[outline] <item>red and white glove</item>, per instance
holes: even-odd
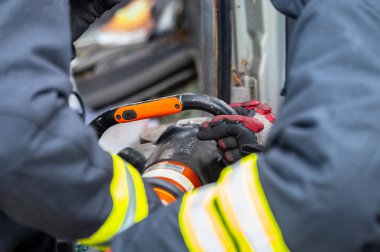
[[[229,106],[233,107],[240,115],[223,115],[215,116],[211,121],[203,123],[200,127],[197,136],[200,140],[213,140],[217,141],[217,148],[226,163],[233,163],[240,159],[244,156],[254,152],[263,152],[269,132],[275,120],[275,116],[272,114],[271,109],[267,104],[260,104],[260,102],[256,100],[240,103],[234,103]]]
[[[271,128],[275,122],[276,118],[272,111],[271,107],[268,104],[264,103],[261,104],[259,100],[252,100],[247,102],[237,103],[233,103],[229,105],[240,115],[249,116],[255,118],[265,126],[259,132],[255,132],[258,140],[258,144],[265,146]]]

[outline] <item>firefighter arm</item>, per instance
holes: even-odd
[[[159,210],[142,222],[131,228],[122,239],[115,240],[114,248],[131,247],[137,251],[182,251],[187,249],[193,251],[310,251],[369,251],[376,249],[380,232],[378,221],[379,212],[378,199],[380,170],[378,169],[380,161],[379,155],[378,133],[380,100],[379,72],[380,66],[380,35],[378,31],[380,5],[375,1],[315,1],[309,0],[298,19],[291,42],[288,78],[288,90],[286,101],[269,138],[267,151],[257,158],[253,154],[235,164],[225,172],[218,184],[204,187],[185,197],[182,202],[178,202]],[[131,232],[140,233],[145,230],[140,244]],[[152,242],[148,247],[147,240]],[[156,250],[148,250],[154,246]]]
[[[378,32],[380,5],[370,1],[314,1],[310,0],[298,19],[291,42],[286,101],[269,138],[267,151],[254,162],[252,157],[245,159],[221,180],[215,202],[230,202],[230,206],[226,204],[219,204],[224,221],[234,244],[249,244],[254,251],[333,251],[369,251],[378,249],[379,224],[375,216],[379,216],[378,197],[379,184],[376,180],[380,174],[378,152],[378,131],[379,117],[369,115],[376,114],[380,107],[379,68],[380,49],[378,43],[380,36]],[[189,248],[196,251],[199,245],[205,251],[212,251],[212,247],[220,246],[225,239],[216,239],[219,234],[215,228],[215,239],[208,239],[208,243],[199,234],[203,233],[198,226],[207,226],[194,220],[181,228]],[[194,217],[204,215],[212,222],[214,215],[209,214],[199,206],[208,197],[212,199],[211,189],[209,194],[189,196],[190,202],[185,204],[182,212]],[[214,246],[208,247],[210,240],[216,241]],[[245,199],[245,194],[251,194],[251,200]],[[239,179],[242,185],[232,183]]]
[[[219,204],[225,225],[233,244],[250,244],[254,251],[296,251],[369,251],[378,249],[380,226],[376,219],[379,215],[378,197],[380,172],[378,168],[380,164],[378,138],[379,118],[377,114],[380,107],[380,72],[379,22],[380,4],[373,1],[317,1],[309,0],[298,19],[292,36],[288,66],[287,94],[285,103],[268,140],[268,150],[254,161],[252,157],[244,160],[222,179],[215,192],[191,195],[186,199],[181,212],[190,216],[206,216],[211,224],[215,215],[208,213],[206,199],[215,199]],[[189,248],[195,250],[200,246],[206,251],[212,251],[211,240],[216,240],[215,246],[225,245],[216,229],[213,235],[207,232],[208,244],[201,235],[200,226],[206,227],[206,220],[202,224],[195,220],[180,227]],[[232,186],[239,176],[241,185]],[[251,199],[247,201],[245,194],[250,195]],[[223,204],[223,200],[231,205]]]
[[[257,165],[257,157],[255,153],[246,157],[224,170],[218,182],[204,186],[189,194],[185,195],[183,199],[156,211],[144,221],[135,225],[115,239],[112,244],[113,251],[188,251],[289,251],[284,241],[279,227],[273,215],[260,182]]]
[[[69,65],[71,52],[70,43],[69,6],[67,1],[59,1],[43,0],[39,1],[17,0],[2,1],[0,10],[1,50],[0,59],[1,65],[0,84],[0,118],[1,124],[0,137],[2,144],[0,151],[1,166],[0,173],[0,208],[11,218],[21,224],[32,227],[63,239],[77,239],[82,238],[85,243],[92,244],[104,243],[115,235],[147,216],[152,202],[146,195],[150,195],[149,188],[144,186],[143,182],[136,170],[117,156],[112,156],[102,150],[98,145],[95,133],[83,123],[78,115],[69,108],[67,100],[71,90],[71,84],[69,78]]]

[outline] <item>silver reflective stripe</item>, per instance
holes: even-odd
[[[187,192],[194,190],[194,186],[190,180],[185,176],[183,174],[176,171],[171,170],[167,169],[156,169],[145,172],[142,177],[161,177],[170,179],[176,182],[182,186]]]
[[[207,211],[206,206],[211,200],[214,192],[211,186],[206,186],[192,195],[188,197],[187,201],[188,211],[190,219],[190,222],[192,225],[191,229],[193,229],[197,239],[203,251],[208,251],[212,252],[219,251],[225,251],[225,247],[217,235],[217,231],[215,230]]]
[[[118,232],[119,233],[123,232],[135,223],[136,207],[137,202],[136,201],[136,192],[134,182],[128,168],[127,169],[128,165],[124,162],[126,173],[126,177],[128,190],[129,202],[126,216],[121,227],[120,228]]]
[[[224,179],[220,189],[221,194],[219,198],[223,208],[227,204],[229,205],[237,222],[236,224],[254,251],[263,252],[268,252],[273,251],[268,237],[263,227],[262,223],[256,210],[248,188],[246,183],[254,183],[253,178],[249,179],[243,168],[244,164],[240,161],[234,165],[232,171]],[[254,167],[250,167],[250,169],[254,169]],[[228,218],[227,214],[226,218]]]
[[[221,178],[218,182],[218,185],[214,187],[212,185],[197,191],[185,198],[183,208],[180,213],[180,226],[186,243],[191,251],[221,251],[238,249],[242,251],[271,252],[289,251],[282,237],[281,231],[272,213],[259,179],[258,175],[257,160],[257,156],[251,155],[223,171]],[[219,217],[224,218],[221,222]]]

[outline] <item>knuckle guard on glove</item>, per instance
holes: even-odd
[[[264,124],[258,120],[252,117],[250,117],[239,115],[218,115],[220,116],[215,116],[211,121],[211,123],[213,123],[221,121],[226,121],[240,123],[244,125],[244,127],[245,127],[252,131],[256,133],[261,131],[264,127]]]
[[[260,102],[257,100],[250,100],[252,101],[234,103],[230,104],[230,108],[231,107],[240,115],[249,116],[253,116],[255,113],[255,108],[260,105]]]

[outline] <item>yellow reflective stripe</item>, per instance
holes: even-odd
[[[182,203],[180,209],[178,219],[179,217],[179,227],[186,245],[190,252],[195,252],[202,251],[201,247],[196,235],[195,235],[193,226],[191,221],[189,217],[189,210],[192,206],[192,202],[189,199],[190,194],[185,194],[182,200]]]
[[[218,182],[217,186],[210,186],[195,191],[189,196],[185,196],[180,209],[179,218],[180,229],[187,247],[191,251],[213,251],[218,250],[234,251],[237,249],[240,251],[254,251],[261,252],[265,251],[288,252],[289,250],[284,241],[279,227],[274,217],[267,200],[259,178],[256,155],[252,155],[243,159],[231,167],[226,168],[223,172]]]
[[[214,185],[209,185],[184,198],[181,207],[179,215],[179,226],[185,242],[190,251],[236,251],[238,248],[230,234],[215,203],[215,197],[216,189]]]
[[[135,168],[128,164],[127,166],[133,180],[135,186],[136,208],[136,212],[134,220],[135,222],[136,223],[144,219],[148,216],[149,209],[148,208],[148,203],[147,199],[144,185],[141,177],[137,170]]]
[[[94,234],[87,238],[80,240],[80,243],[88,245],[93,245],[105,243],[117,233],[120,227],[123,223],[128,208],[129,200],[128,190],[126,176],[126,170],[122,159],[116,155],[113,156],[113,176],[110,187],[110,194],[112,198],[113,202],[113,206],[111,212],[108,217],[103,224]]]
[[[240,161],[232,166],[232,171],[223,177],[220,186],[221,193],[220,194],[220,200],[222,208],[228,212],[227,219],[233,224],[235,236],[240,233],[242,237],[240,241],[241,247],[245,246],[245,251],[252,251],[269,252],[273,251],[268,238],[262,226],[260,218],[256,212],[255,207],[249,194],[248,193],[248,189],[245,185],[245,175]]]
[[[205,199],[206,201],[208,200],[208,202],[206,206],[206,209],[216,232],[218,236],[226,250],[225,251],[229,252],[237,250],[235,246],[234,246],[230,236],[226,230],[227,227],[225,225],[222,221],[223,216],[220,216],[219,212],[218,212],[214,203],[216,199],[214,195],[211,195],[212,199]]]
[[[245,236],[239,225],[234,213],[233,212],[232,207],[230,202],[226,197],[226,187],[221,186],[218,190],[218,196],[217,201],[221,207],[220,206],[220,211],[222,214],[227,225],[227,228],[229,228],[231,233],[235,236],[234,237],[238,243],[238,245],[241,251],[253,251],[253,249],[248,241]]]
[[[257,155],[252,154],[242,160],[243,168],[245,170],[246,174],[245,178],[250,179],[247,184],[250,190],[249,191],[255,203],[256,210],[259,215],[263,225],[271,244],[274,251],[289,251],[283,239],[281,231],[274,217],[261,184],[259,177],[257,163]]]
[[[239,228],[238,222],[233,212],[232,207],[230,202],[227,198],[227,193],[228,188],[223,184],[226,184],[229,177],[233,170],[233,167],[229,166],[230,167],[225,168],[222,173],[217,183],[218,185],[218,190],[217,199],[216,199],[220,206],[220,210],[224,218],[227,225],[230,229],[230,231],[234,236],[238,243],[240,250],[245,251],[253,251],[253,250],[240,227]]]

